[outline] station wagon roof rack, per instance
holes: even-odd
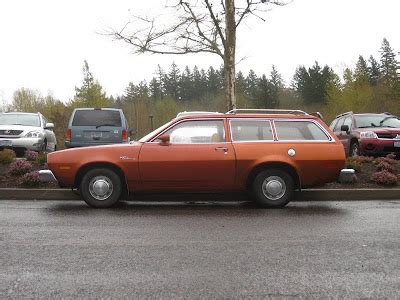
[[[297,110],[279,109],[234,109],[229,111],[225,114],[247,113],[282,113],[286,114],[303,115],[307,115],[309,114],[301,110]]]
[[[336,118],[344,116],[349,114],[353,114],[353,111],[350,111],[343,113],[336,116]]]
[[[176,117],[186,116],[195,115],[199,115],[216,114],[223,114],[218,112],[201,111],[185,111],[183,112],[179,112]]]

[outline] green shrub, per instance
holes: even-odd
[[[16,156],[16,154],[13,150],[9,149],[5,149],[1,151],[0,152],[0,164],[9,164],[15,160]]]
[[[44,165],[47,161],[47,154],[43,153],[39,153],[39,154],[36,158],[36,160],[37,164],[42,165]]]
[[[362,162],[356,157],[349,157],[346,161],[346,165],[345,163],[346,168],[353,169],[357,172],[360,172],[362,167]]]

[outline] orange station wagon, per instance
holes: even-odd
[[[176,118],[137,141],[126,144],[107,145],[63,150],[48,154],[48,170],[39,171],[42,181],[57,180],[61,187],[78,188],[83,199],[88,205],[95,207],[109,207],[115,204],[123,194],[138,192],[247,192],[263,207],[283,207],[290,201],[295,191],[329,182],[336,181],[344,165],[345,155],[343,145],[324,122],[317,117],[298,110],[250,110],[236,109],[227,113],[189,112],[180,113]]]

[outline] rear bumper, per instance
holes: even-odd
[[[39,178],[41,182],[57,182],[57,180],[51,170],[40,170],[39,173]]]

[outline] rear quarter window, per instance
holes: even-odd
[[[232,141],[264,141],[273,140],[272,130],[270,121],[266,120],[230,120],[231,129],[232,135]]]
[[[278,140],[283,141],[287,140],[294,141],[329,141],[330,139],[328,135],[317,125],[313,122],[309,121],[275,121],[275,126]]]
[[[72,126],[104,126],[121,127],[122,125],[121,119],[121,115],[119,111],[107,110],[77,110],[74,115],[72,123]]]

